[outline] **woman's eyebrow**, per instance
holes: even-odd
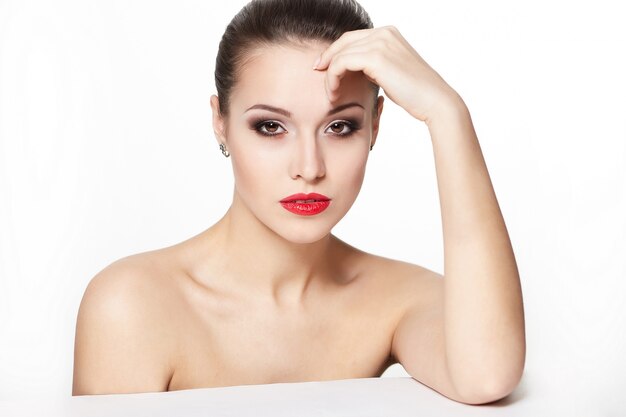
[[[245,111],[246,112],[253,109],[262,109],[278,113],[283,115],[289,118],[291,117],[291,112],[277,107],[265,104],[257,104],[252,106]],[[362,105],[356,102],[352,102],[340,105],[330,110],[327,114],[329,116],[348,108],[357,106],[363,109],[365,108]]]

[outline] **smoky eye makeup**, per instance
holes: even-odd
[[[345,119],[339,120],[334,121],[328,126],[328,130],[330,130],[334,135],[343,136],[350,136],[354,134],[361,129],[361,124],[357,120],[353,119]],[[340,131],[334,131],[337,127]]]
[[[270,119],[261,118],[257,118],[250,121],[250,129],[261,135],[266,136],[275,136],[280,134],[286,132],[286,130],[278,121]]]
[[[338,119],[333,121],[327,126],[326,131],[330,135],[342,138],[346,138],[354,134],[362,128],[361,123],[357,120],[353,118],[346,118],[344,119]],[[255,118],[249,121],[249,128],[261,136],[278,136],[287,131],[279,121],[267,118]]]

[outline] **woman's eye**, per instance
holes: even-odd
[[[278,122],[270,120],[262,120],[253,124],[252,128],[258,133],[264,136],[274,136],[287,132]],[[328,132],[336,136],[349,136],[359,130],[359,126],[355,122],[351,122],[346,120],[347,121],[337,121],[332,123],[328,128]]]
[[[337,122],[333,122],[329,127],[334,134],[338,136],[348,136],[356,132],[360,128],[356,123],[348,121],[339,121]]]
[[[256,130],[261,134],[268,136],[273,136],[284,132],[277,131],[282,128],[277,122],[271,121],[264,121],[256,124]]]

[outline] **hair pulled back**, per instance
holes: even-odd
[[[233,88],[237,81],[238,70],[245,61],[249,52],[257,47],[283,43],[301,44],[307,41],[326,41],[331,43],[338,39],[345,32],[354,30],[374,28],[369,16],[362,6],[354,0],[252,0],[237,13],[228,25],[219,44],[215,68],[215,83],[219,100],[220,114],[227,117],[229,113],[229,99]],[[380,88],[372,83],[376,99]]]

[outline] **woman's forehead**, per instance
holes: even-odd
[[[321,52],[325,50],[328,44],[312,43],[309,48],[305,48],[286,45],[274,45],[255,48],[239,69],[236,84],[233,90],[231,103],[242,111],[258,103],[272,103],[290,107],[295,111],[297,107],[302,106],[306,107],[316,102],[317,106],[332,108],[338,103],[331,103],[327,98],[325,83],[326,71],[317,71],[313,69],[313,64]],[[372,93],[369,82],[361,72],[346,72],[340,81],[340,102],[353,101],[360,102],[365,108]]]

